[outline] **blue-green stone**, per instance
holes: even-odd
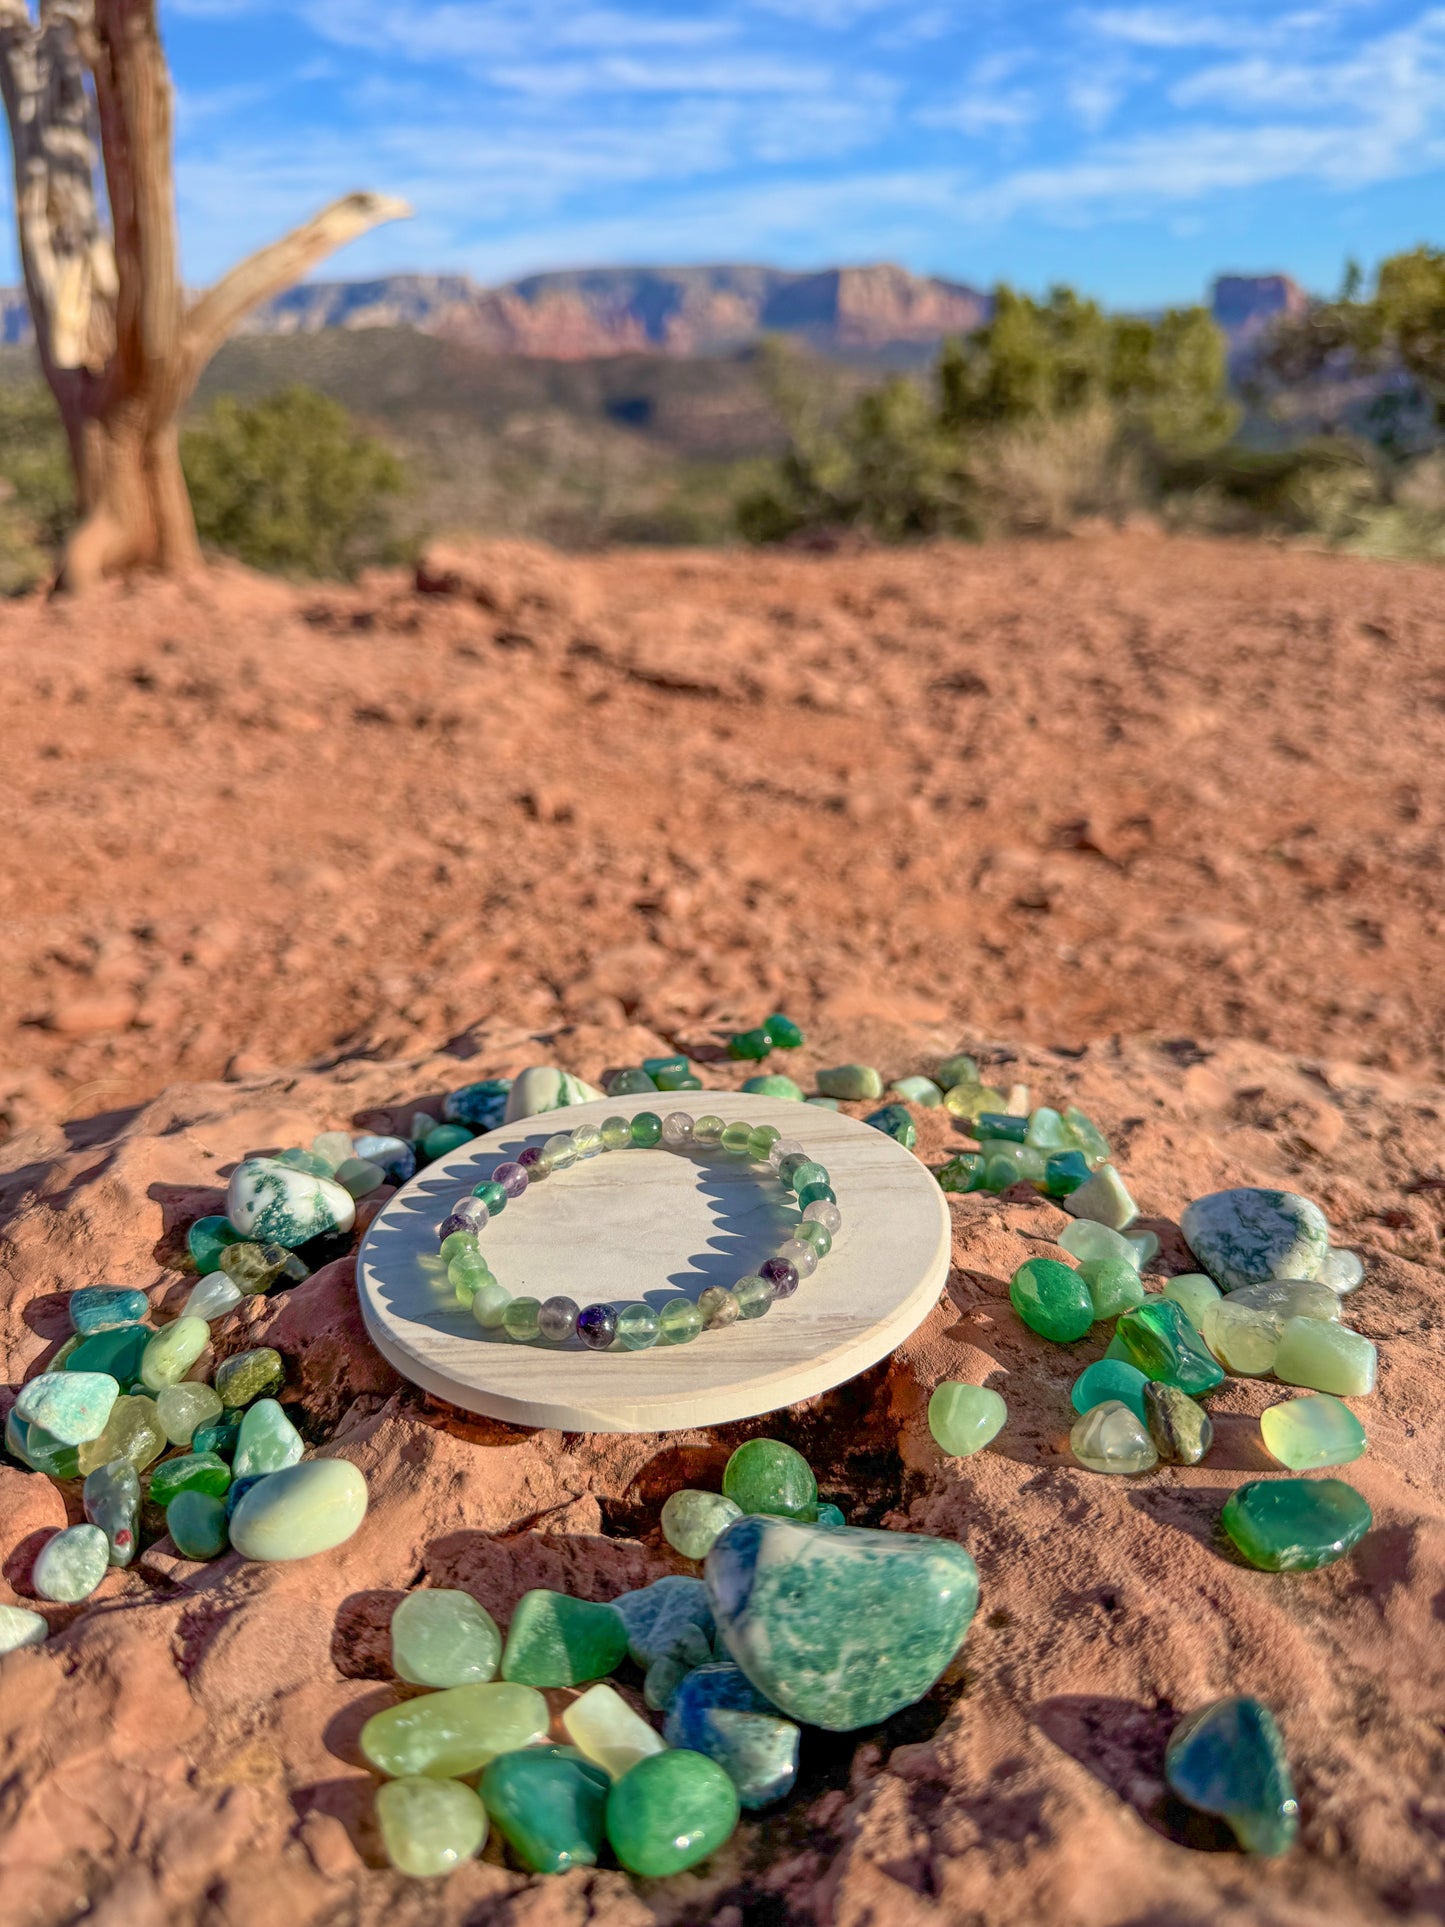
[[[847,1522],[842,1510],[833,1502],[820,1502],[817,1508],[816,1523],[821,1526],[838,1527],[845,1526]]]
[[[441,1158],[471,1141],[475,1134],[466,1125],[445,1123],[428,1130],[419,1147],[422,1156],[428,1163]]]
[[[512,1616],[500,1665],[504,1681],[547,1689],[574,1686],[605,1677],[615,1670],[627,1653],[627,1628],[612,1605],[597,1604],[545,1589],[535,1589],[523,1595]]]
[[[644,1058],[641,1069],[654,1081],[663,1073],[686,1075],[691,1069],[687,1058],[679,1054]]]
[[[815,1182],[804,1185],[796,1194],[798,1207],[801,1212],[806,1211],[809,1204],[820,1201],[837,1203],[836,1193],[828,1182]]]
[[[891,1137],[905,1149],[912,1150],[917,1143],[917,1128],[906,1106],[900,1103],[887,1105],[872,1113],[864,1120],[867,1124]]]
[[[773,1041],[770,1033],[765,1026],[734,1034],[729,1040],[727,1047],[729,1056],[736,1060],[760,1061],[770,1054],[773,1047]]]
[[[619,1595],[611,1604],[624,1624],[628,1656],[644,1671],[666,1658],[683,1658],[695,1666],[711,1657],[716,1628],[706,1584],[700,1579],[685,1575],[667,1575],[647,1586]]]
[[[232,1463],[232,1473],[235,1478],[274,1473],[300,1461],[304,1452],[304,1441],[277,1401],[271,1398],[260,1398],[246,1408],[242,1417]]]
[[[232,1458],[236,1447],[243,1415],[238,1411],[230,1411],[215,1420],[197,1427],[189,1442],[191,1451],[197,1454],[214,1454],[228,1460]]]
[[[1282,1737],[1270,1709],[1251,1697],[1232,1697],[1216,1701],[1186,1716],[1173,1730],[1165,1752],[1165,1778],[1172,1792],[1187,1805],[1225,1821],[1245,1851],[1276,1856],[1291,1847],[1298,1832],[1298,1805]]]
[[[1070,1394],[1074,1411],[1082,1414],[1101,1404],[1113,1401],[1123,1401],[1142,1423],[1148,1423],[1144,1398],[1145,1388],[1150,1382],[1136,1366],[1122,1358],[1104,1357],[1087,1367],[1075,1381]]]
[[[443,1102],[443,1118],[449,1124],[465,1126],[478,1135],[495,1129],[503,1123],[512,1079],[482,1079],[448,1093]],[[375,1162],[384,1162],[371,1147],[373,1141],[358,1139],[355,1144],[356,1154]]]
[[[241,1235],[223,1214],[203,1216],[195,1221],[187,1229],[187,1249],[199,1276],[209,1275],[219,1268],[221,1252],[228,1246],[240,1241]]]
[[[721,1765],[735,1785],[742,1808],[752,1810],[771,1804],[790,1792],[798,1771],[800,1732],[749,1680],[735,1664],[708,1662],[687,1673],[671,1700],[663,1733],[668,1745],[704,1754]]]
[[[181,1491],[172,1499],[166,1509],[167,1530],[178,1553],[189,1559],[204,1560],[216,1557],[226,1549],[228,1538],[228,1515],[225,1500],[203,1491],[189,1488]]]
[[[994,1112],[982,1112],[975,1119],[975,1137],[979,1139],[1024,1144],[1027,1138],[1030,1120],[1028,1116],[1017,1116]]]
[[[922,1698],[952,1660],[971,1622],[978,1601],[978,1573],[970,1554],[953,1542],[916,1535],[807,1524],[780,1518],[744,1517],[720,1536],[706,1560],[706,1580],[720,1634],[730,1654],[757,1689],[792,1719],[840,1732],[875,1723]]]
[[[1227,1292],[1276,1278],[1310,1280],[1316,1276],[1329,1248],[1329,1226],[1319,1206],[1299,1194],[1266,1188],[1238,1187],[1198,1198],[1185,1209],[1179,1225],[1189,1247],[1204,1268]]]
[[[64,1368],[70,1372],[94,1372],[106,1374],[127,1387],[139,1377],[142,1358],[148,1343],[157,1333],[141,1323],[108,1328],[84,1340],[67,1358]]]
[[[87,1521],[104,1532],[108,1541],[110,1563],[121,1568],[130,1564],[138,1548],[138,1532],[141,1492],[139,1474],[130,1460],[121,1457],[87,1474],[81,1492]]]
[[[66,1303],[73,1330],[86,1337],[120,1327],[142,1323],[149,1311],[146,1293],[137,1289],[105,1287],[82,1287],[71,1292]]]
[[[14,1410],[29,1425],[39,1427],[64,1445],[78,1446],[101,1436],[121,1390],[115,1378],[104,1371],[69,1369],[45,1373],[21,1386]]]
[[[934,1172],[940,1187],[946,1191],[956,1193],[968,1193],[984,1189],[985,1161],[977,1152],[960,1152]]]
[[[608,1775],[572,1748],[541,1746],[506,1753],[493,1760],[484,1773],[479,1788],[487,1813],[522,1866],[530,1871],[549,1874],[596,1865],[605,1836],[605,1814],[611,1782]]]
[[[697,1752],[673,1749],[646,1756],[614,1783],[607,1798],[606,1835],[620,1864],[633,1875],[659,1879],[681,1872],[705,1859],[732,1835],[739,1816],[739,1800],[731,1779],[716,1762]]]
[[[1266,1571],[1310,1571],[1333,1563],[1351,1551],[1372,1525],[1372,1510],[1361,1494],[1339,1479],[1281,1478],[1248,1482],[1229,1495],[1222,1512],[1223,1530],[1249,1564]]]
[[[1085,1156],[1075,1149],[1050,1155],[1045,1160],[1044,1190],[1048,1196],[1060,1198],[1067,1197],[1082,1186],[1091,1176],[1091,1169]]]
[[[35,1592],[41,1597],[59,1603],[74,1604],[89,1597],[104,1579],[110,1563],[110,1546],[105,1532],[91,1523],[72,1526],[56,1533],[42,1547],[34,1562],[32,1580]]]
[[[1010,1282],[1009,1299],[1022,1321],[1039,1335],[1055,1343],[1071,1343],[1085,1336],[1094,1322],[1095,1310],[1087,1285],[1076,1270],[1052,1259],[1032,1258],[1021,1264]]]

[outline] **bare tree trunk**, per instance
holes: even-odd
[[[38,23],[29,14],[29,0],[0,0],[0,84],[13,141],[20,248],[41,363],[60,410],[75,470],[80,522],[67,548],[57,586],[79,590],[107,575],[142,566],[177,573],[199,564],[200,551],[179,457],[178,421],[207,362],[243,315],[299,278],[332,250],[380,223],[410,213],[403,202],[373,194],[351,194],[236,267],[188,309],[179,272],[172,170],[171,86],[157,27],[155,0],[41,0]],[[94,187],[96,118],[111,212],[113,241],[102,230]]]

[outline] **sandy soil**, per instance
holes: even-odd
[[[1006,1279],[1064,1220],[1032,1196],[954,1201],[954,1265],[939,1309],[887,1367],[762,1424],[664,1438],[589,1439],[467,1422],[399,1383],[362,1337],[346,1257],[249,1312],[221,1348],[276,1342],[298,1423],[368,1472],[373,1510],[347,1548],[293,1568],[187,1564],[158,1543],[82,1608],[49,1608],[51,1643],[7,1660],[0,1704],[0,1882],[7,1925],[530,1927],[785,1927],[1207,1927],[1435,1921],[1445,1906],[1445,1434],[1439,1421],[1445,1216],[1439,989],[1442,678],[1437,576],[1251,549],[1108,538],[1056,548],[833,558],[610,557],[578,564],[522,548],[434,558],[425,595],[394,579],[304,596],[240,576],[0,614],[6,846],[0,974],[11,1136],[0,1146],[0,1350],[13,1388],[64,1336],[63,1292],[101,1281],[144,1285],[161,1311],[180,1303],[177,1237],[242,1151],[345,1123],[399,1120],[452,1084],[550,1057],[592,1077],[673,1040],[705,1053],[724,1024],[784,1002],[811,1030],[803,1068],[858,1055],[897,1075],[969,1044],[1042,1099],[1075,1097],[1105,1124],[1171,1272],[1191,1268],[1174,1226],[1188,1197],[1230,1181],[1279,1181],[1314,1194],[1369,1267],[1350,1317],[1381,1346],[1380,1389],[1357,1404],[1371,1450],[1350,1472],[1377,1524],[1355,1556],[1317,1575],[1262,1575],[1231,1559],[1215,1527],[1226,1492],[1266,1468],[1254,1420],[1276,1388],[1232,1383],[1207,1463],[1126,1482],[1088,1476],[1067,1457],[1068,1384],[1104,1341],[1049,1348],[1012,1317]],[[355,1741],[362,1718],[392,1698],[384,1624],[417,1580],[466,1585],[500,1617],[538,1582],[601,1598],[673,1568],[656,1513],[675,1485],[713,1483],[738,1437],[766,1430],[800,1445],[851,1520],[958,1536],[979,1560],[984,1600],[960,1658],[928,1700],[873,1733],[809,1740],[798,1792],[694,1876],[645,1888],[611,1871],[527,1881],[495,1849],[440,1889],[402,1881],[382,1865]],[[1277,1864],[1188,1844],[1161,1786],[1162,1743],[1180,1712],[1230,1691],[1258,1691],[1280,1715],[1300,1785],[1302,1846]],[[79,1496],[0,1467],[0,1598],[27,1601],[34,1548]],[[944,1376],[997,1385],[1011,1418],[988,1453],[948,1462],[927,1437],[926,1396]],[[935,1163],[958,1138],[941,1114],[922,1114],[920,1152]]]

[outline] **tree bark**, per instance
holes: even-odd
[[[13,141],[20,248],[42,367],[57,401],[72,457],[80,519],[63,559],[56,587],[81,590],[106,575],[144,566],[178,574],[202,560],[179,456],[178,420],[210,358],[244,314],[289,285],[341,244],[411,211],[399,200],[372,194],[351,194],[234,268],[188,309],[180,279],[172,171],[171,87],[152,0],[40,0],[40,19],[32,21],[27,0],[0,0],[0,85]],[[113,231],[107,238],[97,209],[94,183],[97,122]]]

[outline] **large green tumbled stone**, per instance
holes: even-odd
[[[1326,1393],[1287,1401],[1265,1409],[1259,1421],[1265,1446],[1273,1457],[1292,1470],[1301,1471],[1351,1463],[1366,1451],[1366,1433],[1357,1418],[1336,1398]]]
[[[104,1431],[120,1390],[117,1380],[106,1372],[67,1370],[45,1373],[23,1385],[15,1402],[15,1411],[25,1423],[38,1426],[65,1445],[78,1446],[98,1438]]]
[[[1059,1235],[1058,1244],[1080,1263],[1116,1260],[1128,1263],[1135,1271],[1139,1269],[1137,1248],[1121,1233],[1093,1220],[1078,1219],[1066,1226]]]
[[[438,1689],[491,1681],[496,1674],[502,1650],[502,1636],[492,1616],[466,1591],[436,1588],[409,1593],[397,1607],[391,1619],[392,1663],[398,1677],[409,1683]]]
[[[888,1087],[891,1094],[895,1094],[906,1103],[926,1108],[941,1108],[943,1101],[943,1090],[933,1079],[920,1075],[911,1075],[896,1080]]]
[[[177,1552],[188,1559],[205,1560],[216,1557],[225,1550],[228,1538],[228,1526],[225,1501],[194,1488],[180,1491],[166,1508],[166,1527]]]
[[[105,1532],[92,1523],[68,1527],[56,1533],[45,1542],[35,1560],[32,1572],[33,1588],[40,1597],[58,1603],[73,1604],[89,1597],[104,1579],[110,1563],[110,1546]]]
[[[1084,1337],[1094,1322],[1095,1311],[1087,1285],[1078,1272],[1052,1259],[1036,1258],[1025,1261],[1014,1274],[1009,1291],[1010,1300],[1022,1321],[1038,1334],[1054,1342],[1067,1343]]]
[[[584,1755],[607,1772],[611,1779],[619,1779],[640,1760],[664,1749],[665,1743],[656,1729],[636,1712],[609,1683],[601,1682],[589,1688],[562,1711],[562,1727]]]
[[[1124,1359],[1105,1357],[1088,1366],[1075,1381],[1070,1394],[1073,1409],[1081,1415],[1106,1402],[1117,1401],[1124,1403],[1142,1423],[1147,1423],[1144,1389],[1150,1382],[1138,1368]]]
[[[488,1814],[522,1866],[535,1873],[562,1873],[573,1867],[596,1866],[604,1840],[607,1800],[611,1783],[606,1773],[572,1748],[543,1746],[509,1752],[491,1761],[482,1778],[479,1789]]]
[[[642,1760],[612,1786],[606,1802],[607,1838],[622,1868],[643,1878],[662,1878],[681,1872],[703,1861],[732,1835],[739,1817],[739,1797],[730,1776],[715,1761],[699,1753],[674,1748]]]
[[[929,1427],[935,1441],[945,1453],[958,1457],[968,1456],[982,1449],[998,1434],[1007,1418],[1007,1405],[997,1391],[968,1383],[946,1381],[936,1387],[930,1397],[927,1413]]]
[[[263,1561],[288,1561],[331,1550],[355,1534],[367,1512],[368,1492],[365,1476],[346,1459],[314,1459],[259,1478],[240,1498],[229,1522],[232,1547],[246,1558]]]
[[[362,1728],[358,1741],[363,1755],[377,1770],[393,1778],[420,1775],[442,1779],[477,1773],[500,1755],[546,1739],[550,1715],[542,1694],[525,1685],[495,1682],[465,1685],[415,1697],[373,1715]]]
[[[65,1370],[78,1373],[86,1372],[107,1374],[123,1385],[133,1384],[140,1376],[141,1361],[149,1344],[157,1334],[149,1326],[133,1324],[108,1329],[88,1337],[69,1354],[65,1362]]]
[[[1225,1532],[1248,1563],[1267,1571],[1313,1570],[1332,1563],[1350,1552],[1372,1525],[1372,1511],[1362,1495],[1338,1479],[1285,1478],[1250,1482],[1232,1493],[1223,1507],[1222,1522]]]
[[[1227,1291],[1276,1278],[1307,1280],[1316,1277],[1329,1246],[1329,1227],[1321,1210],[1313,1201],[1292,1192],[1264,1188],[1240,1187],[1200,1197],[1186,1208],[1179,1222],[1185,1240],[1205,1270]]]
[[[1112,1475],[1134,1475],[1152,1470],[1157,1463],[1158,1452],[1145,1424],[1140,1422],[1128,1405],[1118,1400],[1110,1400],[1091,1407],[1079,1417],[1070,1432],[1070,1450],[1078,1461],[1092,1471]]]
[[[1125,1357],[1151,1379],[1173,1384],[1195,1398],[1219,1385],[1226,1376],[1183,1311],[1169,1300],[1150,1300],[1119,1317],[1114,1336]]]
[[[222,1361],[214,1375],[215,1388],[227,1408],[241,1408],[258,1397],[271,1395],[280,1390],[284,1380],[285,1368],[279,1352],[268,1346],[238,1353]]]
[[[391,1864],[400,1872],[416,1878],[443,1877],[479,1854],[488,1834],[488,1816],[479,1795],[460,1781],[424,1778],[404,1778],[389,1782],[377,1791],[377,1812],[384,1846]]]
[[[695,1560],[703,1560],[721,1531],[742,1515],[737,1504],[721,1493],[691,1489],[684,1489],[671,1494],[662,1507],[661,1528],[666,1542],[684,1557]]]
[[[1292,1317],[1283,1322],[1273,1363],[1276,1376],[1283,1382],[1338,1396],[1362,1396],[1374,1391],[1378,1355],[1373,1341],[1339,1324],[1308,1317]]]
[[[1113,1164],[1105,1163],[1095,1170],[1087,1181],[1068,1193],[1062,1200],[1065,1209],[1077,1218],[1091,1220],[1114,1230],[1123,1231],[1138,1216],[1138,1208]]]
[[[1070,1150],[1046,1156],[1043,1189],[1048,1196],[1063,1200],[1086,1183],[1090,1175],[1090,1167],[1080,1151]]]
[[[1185,1717],[1173,1730],[1165,1754],[1165,1778],[1172,1792],[1187,1805],[1225,1821],[1245,1851],[1277,1856],[1293,1845],[1298,1829],[1298,1806],[1282,1738],[1271,1712],[1256,1699],[1233,1696],[1212,1703]]]
[[[513,1613],[500,1665],[503,1680],[539,1687],[558,1688],[582,1684],[607,1676],[621,1663],[627,1652],[627,1628],[613,1606],[590,1602],[544,1589],[535,1589],[524,1594]]]
[[[800,1453],[781,1441],[762,1438],[747,1441],[732,1453],[723,1474],[723,1493],[746,1514],[765,1514],[782,1517],[812,1519],[818,1493],[813,1472]]]
[[[744,1517],[720,1536],[706,1560],[706,1580],[720,1634],[730,1654],[759,1691],[791,1718],[839,1732],[874,1723],[923,1697],[952,1659],[972,1619],[979,1598],[976,1566],[967,1551],[950,1541],[916,1535],[801,1523],[780,1518]]]
[[[355,1222],[355,1201],[348,1192],[331,1178],[315,1176],[269,1158],[250,1158],[239,1164],[228,1182],[226,1215],[234,1228],[245,1238],[293,1248],[326,1233],[348,1231]],[[470,1133],[461,1131],[461,1142],[466,1142]]]

